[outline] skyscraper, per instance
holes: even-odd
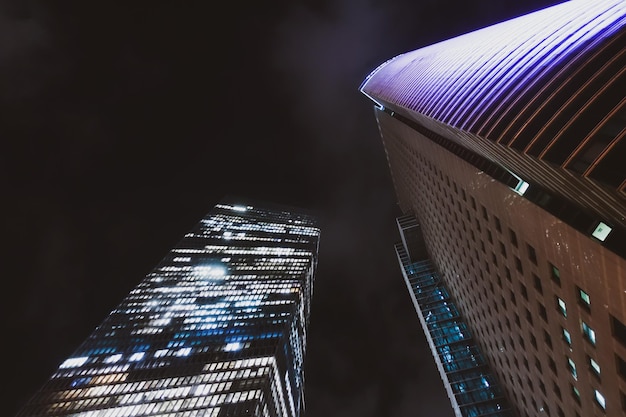
[[[259,204],[228,198],[216,205],[129,294],[59,368],[18,414],[18,416],[181,416],[300,416],[304,414],[303,369],[307,330],[320,231],[314,218],[300,210],[265,204]]]
[[[404,243],[398,249],[404,273],[457,415],[474,415],[460,407],[468,385],[456,386],[448,373],[449,358],[433,342],[437,336],[425,317],[420,298],[429,285],[440,293],[459,313],[445,320],[461,320],[503,391],[501,407],[508,405],[517,416],[622,416],[626,411],[626,99],[626,4],[623,0],[585,1],[573,0],[394,57],[374,70],[363,82],[360,90],[373,101],[399,204],[405,216],[398,220]],[[415,244],[415,231],[424,236],[424,251]]]

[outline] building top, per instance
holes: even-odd
[[[622,0],[587,1],[573,0],[400,55],[382,64],[369,75],[360,87],[362,92],[383,106],[398,112],[407,109],[455,128],[505,145],[602,182],[623,191],[626,187],[626,172],[619,157],[625,150],[626,101],[623,94],[626,83],[626,30],[626,3]]]
[[[361,84],[360,90],[376,104],[378,109],[461,157],[482,171],[503,182],[515,191],[621,256],[626,258],[626,166],[623,162],[626,148],[626,3],[622,0],[573,0],[394,57],[376,68]]]

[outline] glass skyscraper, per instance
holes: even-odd
[[[573,0],[394,57],[376,68],[363,82],[360,90],[373,102],[399,205],[404,215],[398,219],[402,240],[397,250],[404,276],[457,416],[510,415],[521,417],[626,416],[626,131],[626,3],[622,0]]]
[[[225,198],[186,235],[174,249],[148,274],[59,368],[18,414],[19,417],[44,416],[105,417],[139,416],[214,417],[237,416],[275,416],[296,417],[304,415],[303,363],[320,232],[312,215],[291,208]]]

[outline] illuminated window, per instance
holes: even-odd
[[[600,368],[599,364],[593,359],[594,358],[588,357],[590,369],[592,370],[593,374],[599,377],[600,375]]]
[[[571,336],[569,332],[564,328],[562,328],[562,331],[563,337],[566,343],[570,346],[571,346]]]
[[[604,397],[598,390],[594,390],[594,396],[597,404],[604,410],[606,409],[606,401]]]
[[[573,377],[573,378],[577,380],[577,372],[575,363],[571,358],[567,357],[567,361],[568,367],[570,370],[571,374]]]
[[[592,236],[601,241],[604,241],[612,230],[612,228],[604,223],[603,222],[599,222],[595,229],[592,233]]]
[[[550,271],[552,280],[560,287],[561,286],[560,273],[559,269],[555,266],[553,264],[549,263]]]
[[[564,317],[567,317],[567,313],[566,304],[561,298],[557,297],[556,296],[557,306],[558,309]]]
[[[590,298],[588,294],[583,290],[582,289],[577,287],[579,299],[581,303],[584,307],[589,308],[590,306]]]
[[[581,326],[583,334],[588,341],[595,346],[596,342],[596,338],[595,331],[590,327],[583,321]]]
[[[581,404],[580,403],[581,401],[580,396],[580,392],[575,386],[571,385],[571,388],[572,394],[577,403]]]

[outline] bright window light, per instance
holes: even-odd
[[[63,368],[79,367],[86,363],[89,358],[90,357],[79,357],[75,358],[70,358],[66,360],[62,363],[60,367]]]
[[[594,372],[598,375],[600,375],[600,368],[599,364],[592,358],[589,358],[590,361],[590,365]]]
[[[585,304],[590,305],[590,298],[589,296],[584,290],[580,289],[579,290],[580,298]]]
[[[604,409],[606,409],[606,401],[603,395],[597,390],[594,391],[596,401],[597,401],[600,406]]]
[[[106,358],[104,361],[106,363],[113,363],[117,362],[122,359],[122,354],[116,354]]]
[[[609,234],[612,230],[612,228],[604,223],[603,222],[599,222],[599,223],[591,235],[601,241],[604,241]]]
[[[242,346],[243,345],[239,342],[233,342],[226,344],[226,346],[224,348],[225,351],[236,351],[241,350]]]
[[[524,195],[524,194],[527,190],[529,187],[529,183],[528,183],[525,181],[520,179],[519,183],[517,185],[514,190],[516,192],[520,195]]]

